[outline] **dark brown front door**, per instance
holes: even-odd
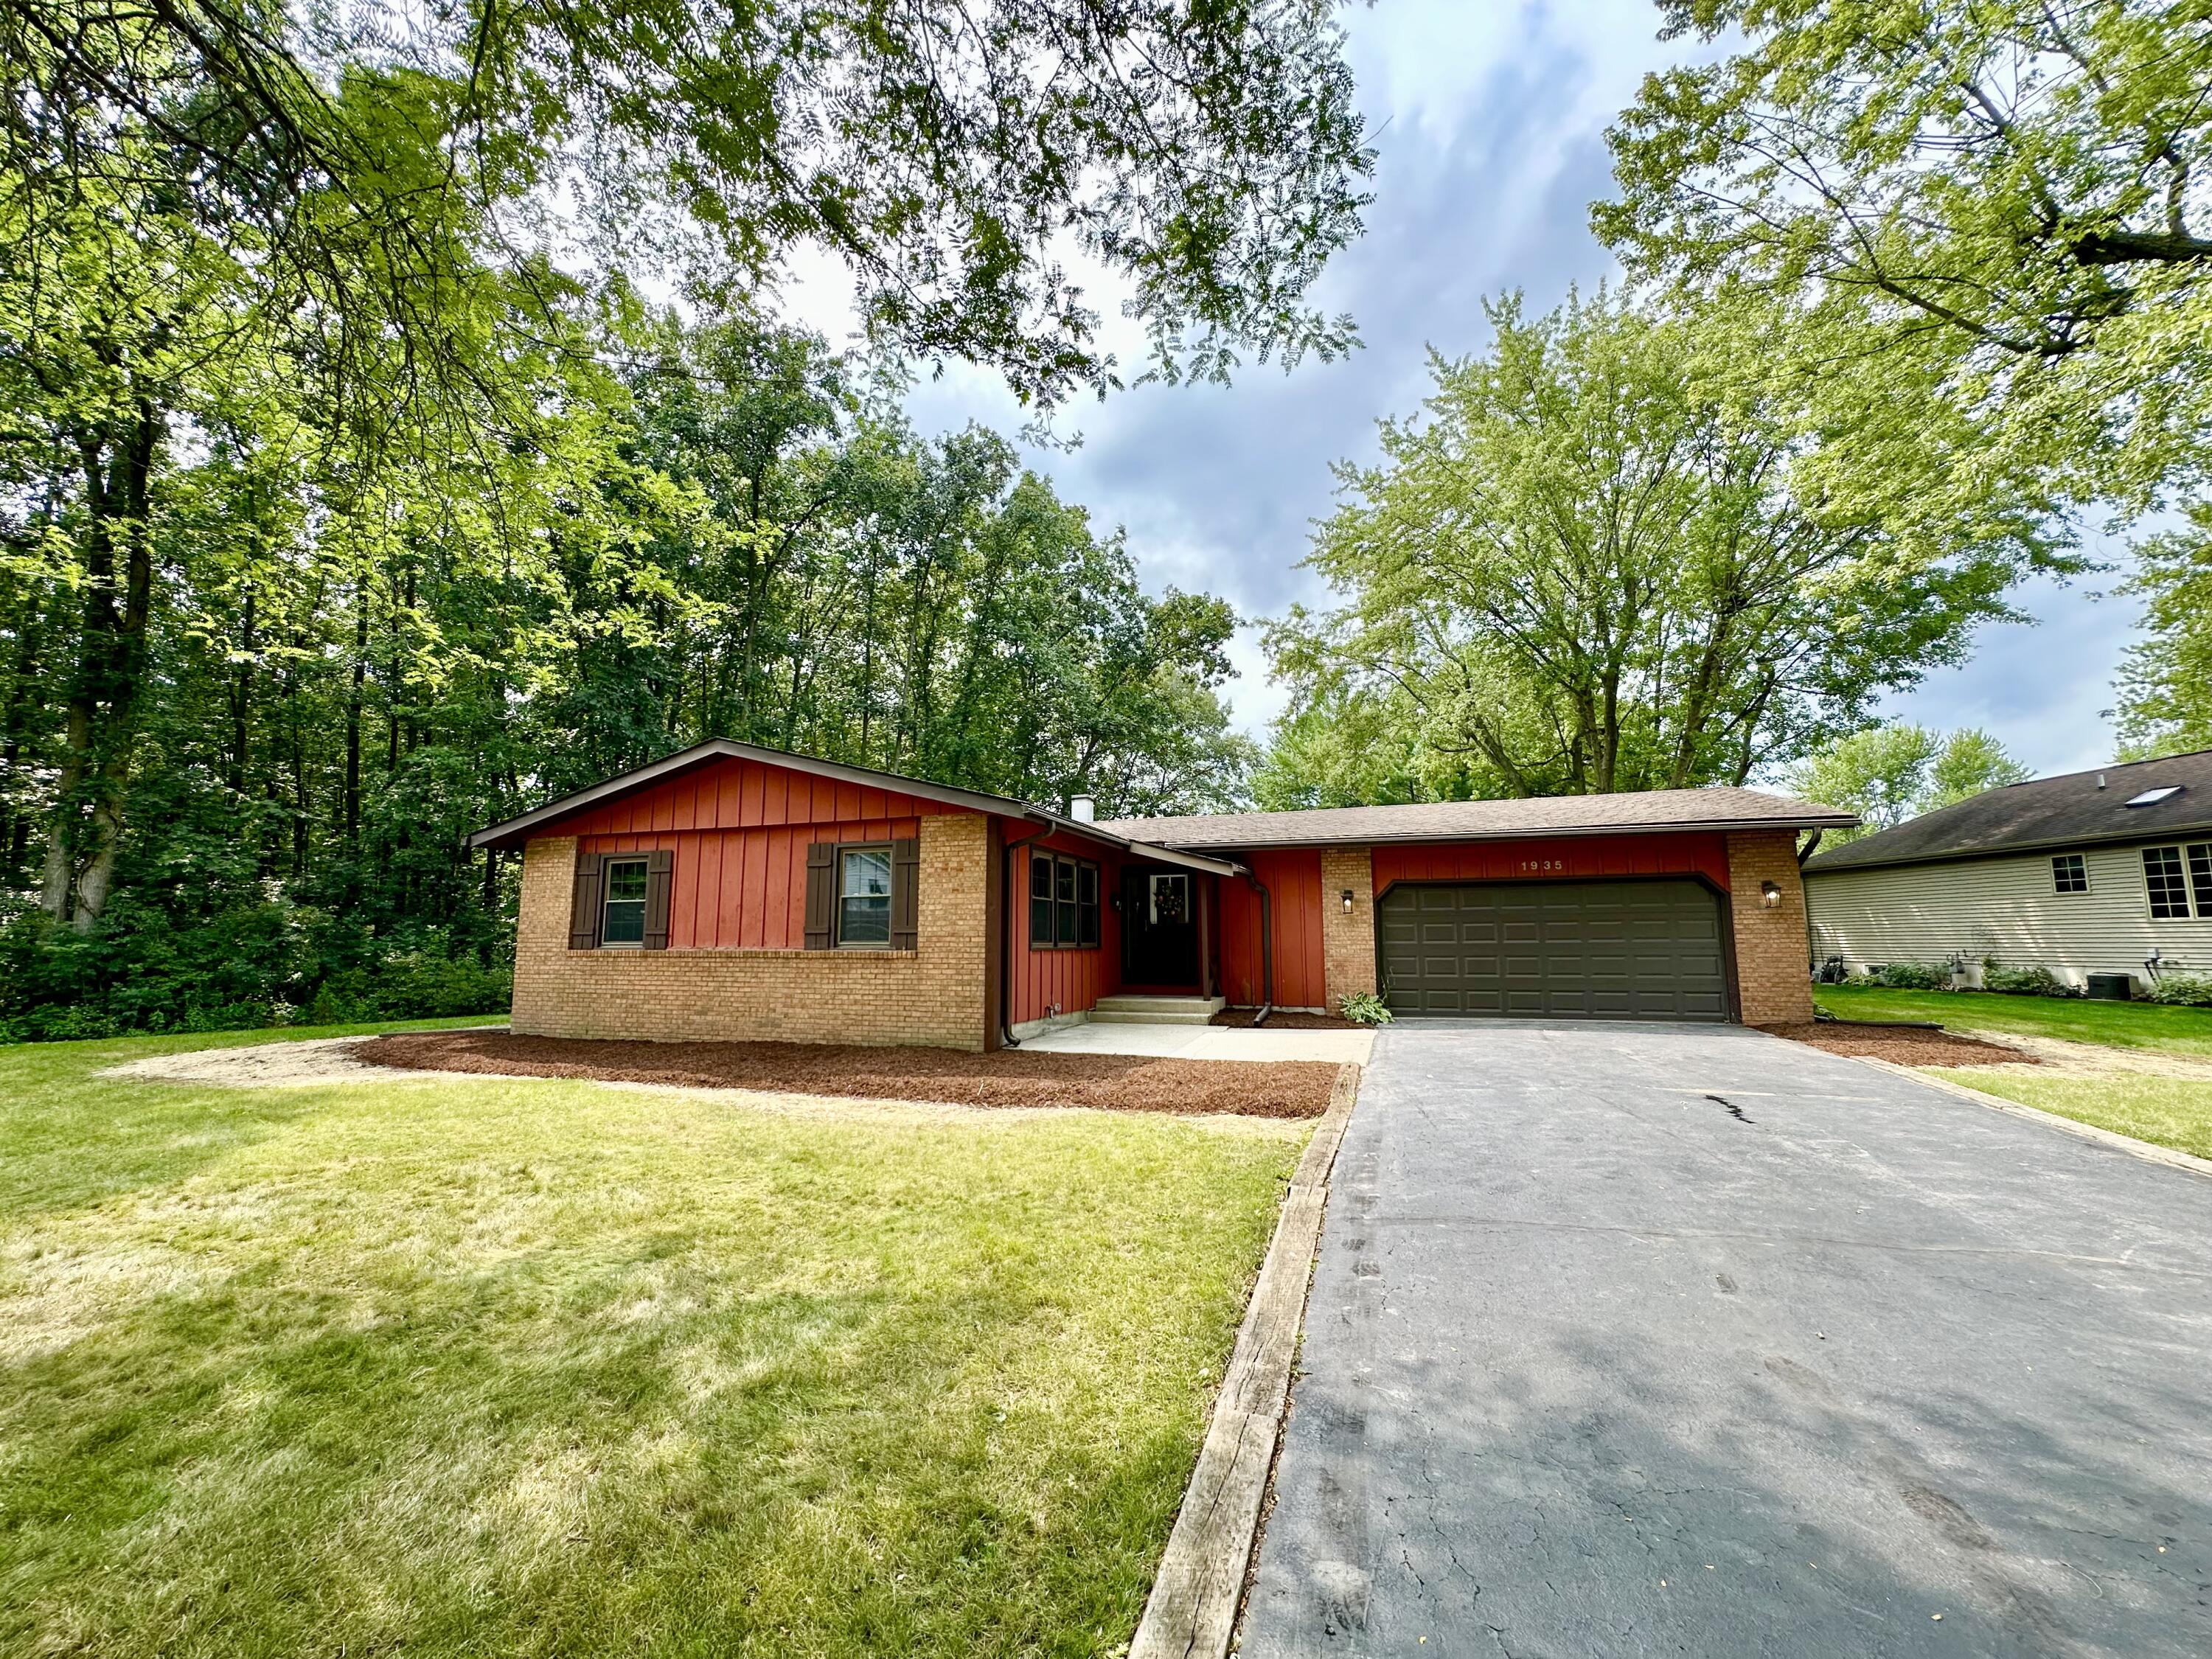
[[[1195,988],[1200,981],[1197,876],[1190,872],[1131,867],[1124,870],[1122,903],[1123,982],[1133,987]]]

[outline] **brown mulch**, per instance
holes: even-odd
[[[1332,1015],[1277,1010],[1270,1014],[1263,1030],[1308,1030],[1360,1029],[1356,1023]],[[1210,1024],[1217,1027],[1249,1028],[1258,1011],[1253,1008],[1226,1008],[1212,1015]]]
[[[404,1069],[578,1079],[995,1107],[1069,1107],[1187,1115],[1224,1113],[1274,1118],[1319,1117],[1325,1112],[1339,1067],[1329,1062],[1206,1061],[1117,1055],[1012,1052],[970,1054],[938,1048],[729,1042],[664,1042],[529,1037],[492,1030],[390,1034],[363,1042],[352,1051],[362,1062]]]
[[[1874,1057],[1906,1066],[1932,1066],[2039,1063],[2034,1056],[2021,1049],[1936,1030],[1835,1021],[1786,1024],[1763,1027],[1772,1033],[1838,1054]]]

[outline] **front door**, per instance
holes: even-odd
[[[1194,877],[1189,872],[1125,868],[1122,905],[1123,975],[1125,985],[1149,988],[1195,988],[1199,982],[1199,945]]]

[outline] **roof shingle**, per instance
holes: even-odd
[[[1850,813],[1771,793],[1736,787],[1623,793],[1120,819],[1103,822],[1101,827],[1124,836],[1185,849],[1285,847],[1763,827],[1844,827],[1858,821]]]
[[[1994,789],[1842,847],[1822,851],[1805,864],[1808,873],[1911,863],[2094,842],[2152,840],[2212,829],[2212,750],[2147,761],[2129,763]],[[2148,792],[2177,787],[2179,792],[2140,807],[2125,803]]]

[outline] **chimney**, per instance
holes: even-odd
[[[1077,795],[1072,799],[1069,815],[1075,822],[1086,823],[1095,822],[1096,805],[1094,798],[1088,795]]]

